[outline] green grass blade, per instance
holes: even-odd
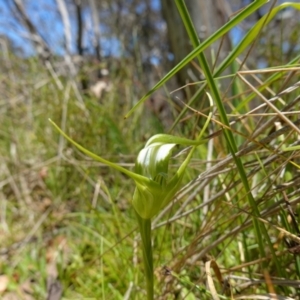
[[[239,43],[231,52],[218,68],[214,76],[219,76],[235,59],[237,57],[255,40],[262,29],[265,26],[282,10],[288,8],[286,7],[291,7],[300,10],[300,4],[291,3],[287,2],[289,3],[284,3],[274,8],[267,14],[260,19],[247,33],[244,37]]]
[[[284,3],[272,9],[270,13],[263,17],[249,30],[238,44],[229,54],[218,67],[213,76],[215,78],[220,76],[225,69],[229,67],[232,62],[254,41],[262,28],[270,22],[276,15],[279,12],[283,9],[290,7],[300,10],[300,4],[298,4],[287,2],[289,3]],[[204,89],[207,84],[203,84],[201,88],[197,91],[195,96],[188,102],[188,105],[192,105],[196,99],[200,96]],[[187,106],[179,114],[171,128],[171,131],[187,111]],[[277,73],[272,76],[273,80],[279,79],[277,78],[280,77],[280,73]],[[250,100],[249,97],[249,101],[256,96],[253,92]],[[298,61],[299,58],[296,58],[291,61],[293,62]]]
[[[266,254],[263,240],[262,236],[267,241],[272,252],[273,247],[269,236],[264,224],[260,223],[259,222],[256,217],[260,217],[260,213],[258,209],[254,198],[252,194],[246,173],[242,163],[241,159],[235,156],[238,149],[235,140],[231,131],[227,129],[223,130],[226,140],[228,146],[236,164],[250,205],[255,217],[252,219],[255,230],[260,252],[261,257],[264,258]],[[207,84],[211,90],[213,95],[221,117],[222,122],[228,127],[230,127],[226,112],[218,89],[212,74],[210,70],[206,59],[204,53],[200,53],[198,57],[200,65],[207,79]],[[200,42],[198,38],[197,33],[190,18],[186,7],[183,0],[175,0],[190,39],[194,47],[198,46]],[[276,257],[276,256],[273,250],[273,255],[275,263],[279,272],[281,272],[281,269]]]
[[[269,0],[257,0],[248,6],[241,12],[234,17],[227,23],[218,30],[212,35],[208,38],[196,48],[179,63],[170,71],[145,95],[139,100],[136,104],[124,117],[127,118],[147,99],[150,95],[164,84],[171,78],[181,69],[193,59],[206,49],[213,43],[220,38],[243,20],[254,12]]]

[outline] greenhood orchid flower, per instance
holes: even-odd
[[[147,185],[136,182],[136,188],[133,197],[132,204],[139,215],[144,219],[150,219],[154,216],[171,201],[178,190],[180,186],[184,173],[182,169],[179,169],[172,178],[169,178],[168,167],[173,148],[178,144],[183,145],[198,145],[202,142],[171,136],[172,135],[159,134],[150,138],[143,149],[138,154],[135,165],[135,173],[144,176],[151,180]]]

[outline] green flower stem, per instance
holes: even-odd
[[[152,243],[151,236],[151,219],[143,219],[136,211],[136,216],[138,221],[139,227],[142,243],[142,248],[144,265],[144,269],[146,278],[147,296],[147,300],[153,300],[154,298],[154,286],[153,265]]]

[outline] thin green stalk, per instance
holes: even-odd
[[[153,300],[154,298],[154,286],[153,265],[152,243],[151,238],[151,219],[143,219],[136,211],[136,216],[138,221],[139,227],[142,243],[142,247],[144,266],[145,274],[146,278],[147,300]]]

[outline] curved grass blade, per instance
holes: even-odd
[[[196,57],[213,43],[220,38],[235,26],[245,19],[247,17],[253,13],[259,8],[263,5],[269,1],[267,0],[256,0],[248,6],[241,12],[235,16],[227,23],[218,30],[197,47],[170,71],[145,95],[140,99],[130,111],[126,114],[125,118],[127,118],[147,99],[150,95],[164,84],[171,78],[181,69],[193,59]]]

